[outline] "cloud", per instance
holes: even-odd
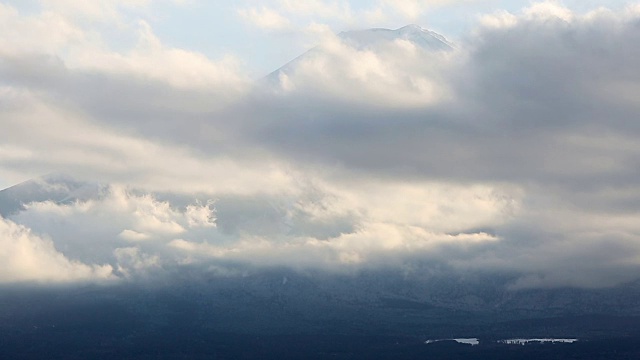
[[[276,11],[265,7],[259,9],[254,7],[250,8],[239,9],[238,14],[249,23],[257,27],[268,30],[283,30],[289,28],[290,24],[289,20]]]
[[[322,43],[279,73],[280,89],[288,96],[312,96],[327,97],[351,103],[374,104],[383,106],[404,108],[430,105],[445,101],[451,101],[452,93],[439,76],[445,71],[451,54],[444,52],[431,51],[419,48],[409,41],[400,39],[383,43],[373,48],[357,48],[341,37],[329,36],[324,38]],[[426,56],[432,60],[428,64],[422,61]]]
[[[228,154],[217,156],[200,152],[180,142],[179,131],[185,131],[184,138],[192,138],[203,132],[195,121],[191,128],[182,128],[184,124],[168,122],[163,125],[162,121],[155,119],[142,120],[137,126],[140,132],[156,131],[165,137],[165,141],[136,136],[131,130],[127,132],[93,121],[80,111],[61,108],[31,91],[5,88],[0,101],[3,105],[4,130],[0,135],[3,145],[2,150],[6,156],[0,159],[3,168],[33,176],[50,172],[61,172],[99,182],[127,183],[134,186],[143,186],[148,189],[193,192],[252,193],[270,191],[277,192],[291,185],[292,177],[287,167],[276,162],[263,162],[259,159],[242,161],[230,158]],[[184,114],[176,117],[183,121],[192,115]],[[208,131],[207,141],[213,140],[214,133]],[[174,138],[172,142],[167,137],[172,134]]]
[[[319,0],[299,1],[285,0],[261,1],[262,8],[251,6],[256,1],[246,1],[244,6],[238,12],[240,16],[251,23],[268,30],[283,29],[285,25],[289,28],[294,27],[302,29],[312,24],[321,24],[330,25],[337,33],[345,28],[352,28],[356,26],[373,26],[378,27],[382,24],[388,23],[393,24],[404,24],[423,20],[424,15],[434,9],[454,5],[459,5],[462,1],[440,0],[398,0],[392,1],[384,0],[360,3],[351,1]],[[474,1],[468,0],[461,3],[468,3]]]
[[[539,19],[543,21],[555,18],[565,21],[570,22],[574,15],[571,10],[560,5],[554,1],[548,1],[544,2],[533,3],[530,7],[526,8],[523,12],[526,17],[530,19]]]
[[[49,12],[44,12],[31,16],[22,16],[17,9],[5,4],[0,4],[0,29],[3,35],[0,38],[0,55],[4,57],[21,53],[53,53],[58,49],[85,40],[85,34],[83,30],[61,15],[57,13]]]
[[[457,51],[440,56],[418,52],[413,58],[409,49],[402,53],[399,43],[377,52],[359,51],[337,41],[322,48],[322,53],[296,63],[295,68],[285,73],[289,92],[259,104],[262,110],[258,123],[267,118],[280,119],[254,133],[252,140],[267,142],[283,156],[289,156],[303,161],[338,162],[345,166],[384,175],[413,176],[478,181],[501,181],[584,184],[597,183],[610,176],[634,178],[630,167],[635,149],[628,141],[628,123],[637,106],[629,95],[638,79],[633,72],[635,34],[633,22],[622,13],[614,24],[608,15],[598,20],[575,15],[571,22],[532,18],[525,12],[510,29],[490,27],[482,28]],[[421,79],[436,85],[434,92],[406,85]],[[306,107],[297,115],[285,103],[304,103]],[[606,128],[608,142],[600,141],[597,128]],[[615,150],[622,143],[631,145],[623,151]],[[612,85],[625,82],[625,89]],[[601,121],[604,116],[610,118],[606,124]],[[558,19],[556,15],[549,14],[549,19]],[[278,112],[285,107],[289,112]]]
[[[399,13],[404,17],[408,19],[414,20],[418,18],[422,13],[426,11],[426,7],[428,6],[428,2],[416,0],[402,0],[398,1],[385,1],[384,6],[388,7],[394,10]]]
[[[304,2],[298,2],[290,0],[279,0],[280,6],[288,12],[297,15],[310,15],[312,14],[327,18],[338,18],[346,16],[350,16],[351,11],[349,2],[341,1],[334,1],[312,0]]]
[[[320,20],[344,13],[334,21],[343,23],[364,11],[340,2],[281,2],[243,9],[248,17],[268,15],[271,8],[295,27],[322,38],[320,45],[271,79],[251,86],[235,60],[212,61],[200,54],[166,45],[147,21],[125,21],[136,31],[130,48],[114,50],[106,41],[91,45],[96,33],[64,12],[26,16],[7,6],[0,7],[7,36],[1,36],[0,139],[0,170],[15,177],[61,170],[88,181],[114,183],[94,195],[60,203],[36,201],[3,222],[6,231],[32,251],[26,258],[46,259],[60,276],[51,277],[30,267],[25,278],[6,275],[6,281],[39,280],[62,281],[102,278],[101,266],[111,266],[116,277],[134,279],[165,275],[186,266],[201,270],[228,265],[254,267],[286,266],[337,271],[442,264],[458,270],[492,271],[516,277],[513,288],[570,286],[589,287],[608,286],[635,279],[640,261],[635,217],[640,199],[637,129],[639,79],[636,62],[640,54],[637,10],[597,10],[582,15],[550,2],[534,4],[516,14],[503,11],[483,18],[476,29],[449,51],[427,51],[405,38],[362,48],[332,34],[331,26]],[[17,31],[33,34],[20,43],[13,38]],[[24,248],[11,245],[7,257]],[[300,22],[291,20],[291,13],[304,16]],[[39,29],[56,28],[50,35]]]
[[[305,36],[304,30],[317,24],[332,28],[332,32],[337,32],[346,27],[351,27],[364,22],[370,25],[377,25],[388,19],[382,8],[378,6],[354,7],[350,1],[336,1],[314,0],[307,1],[273,0],[275,1],[260,2],[261,7],[250,5],[256,1],[246,1],[238,10],[238,15],[244,20],[258,27],[269,31],[278,30],[297,31]],[[313,34],[307,34],[307,46],[313,46],[315,39]]]
[[[138,31],[138,45],[128,53],[92,51],[81,52],[70,62],[70,66],[79,68],[84,71],[98,72],[102,74],[119,74],[146,78],[155,81],[161,81],[177,88],[187,90],[195,88],[207,89],[224,87],[228,93],[240,93],[248,88],[247,79],[240,74],[238,62],[230,56],[216,63],[211,61],[203,55],[181,49],[165,47],[156,36],[147,22],[140,20]]]
[[[180,90],[202,89],[227,94],[224,96],[243,94],[249,87],[248,79],[240,69],[240,62],[230,54],[218,61],[213,61],[201,54],[183,49],[167,46],[155,35],[149,22],[141,18],[129,19],[123,29],[111,29],[115,34],[122,38],[118,43],[110,44],[113,34],[75,20],[61,12],[43,10],[37,14],[24,15],[8,5],[0,5],[0,16],[3,20],[1,27],[3,35],[0,39],[0,53],[5,71],[19,71],[15,78],[28,75],[34,82],[46,76],[52,76],[51,70],[68,71],[76,75],[112,76],[117,75],[132,77],[144,81],[156,81],[167,84]],[[28,66],[43,60],[51,62],[58,69],[49,69],[49,73],[28,73]],[[122,43],[133,43],[131,47],[122,49]],[[54,2],[61,5],[65,2]]]
[[[89,281],[105,281],[113,279],[112,268],[108,265],[90,265],[77,261],[70,260],[57,250],[50,239],[43,238],[36,235],[27,228],[0,217],[0,282],[5,283],[34,282],[66,282]]]
[[[607,287],[636,280],[636,274],[640,266],[638,239],[638,230],[631,213],[620,212],[614,213],[590,208],[578,209],[572,204],[562,204],[566,199],[553,199],[554,195],[549,195],[544,206],[530,206],[521,210],[518,217],[498,229],[497,233],[503,240],[498,246],[485,248],[474,256],[454,260],[453,267],[485,271],[492,269],[499,273],[518,273],[522,275],[511,286],[516,289],[527,288],[550,288],[567,286],[589,288]],[[543,195],[535,194],[539,202]]]
[[[25,205],[25,209],[10,216],[11,221],[50,237],[52,246],[72,262],[108,264],[120,279],[148,279],[178,271],[184,265],[204,269],[210,267],[225,268],[227,264],[263,267],[278,266],[329,271],[348,272],[381,266],[399,267],[409,258],[439,257],[439,252],[448,252],[447,248],[466,249],[501,240],[495,236],[475,229],[496,226],[512,217],[514,211],[512,200],[507,200],[494,189],[478,187],[474,189],[454,188],[447,185],[431,184],[429,189],[403,184],[390,188],[388,184],[373,184],[361,189],[332,189],[329,184],[317,183],[319,179],[286,193],[257,196],[226,195],[215,201],[199,201],[187,195],[172,195],[166,200],[117,186],[90,188],[83,186],[70,187],[67,193],[84,195],[87,199],[73,198],[57,203],[52,201],[34,202]],[[43,182],[43,189],[61,189],[68,180],[53,178]],[[469,202],[468,196],[476,197],[473,202]],[[376,198],[369,195],[374,190]]]
[[[529,274],[516,286],[605,286],[633,279],[638,262],[634,227],[623,220],[634,216],[638,175],[635,158],[639,149],[633,141],[638,104],[632,94],[640,80],[634,71],[637,52],[637,13],[627,9],[619,12],[600,10],[580,15],[553,3],[540,3],[516,13],[501,12],[477,28],[448,58],[419,55],[423,62],[404,67],[392,61],[398,47],[367,52],[337,41],[320,47],[320,54],[298,61],[279,78],[284,91],[259,104],[262,114],[247,121],[258,128],[242,127],[252,141],[264,143],[294,163],[329,167],[335,164],[365,178],[429,180],[467,184],[506,183],[518,186],[523,195],[519,214],[512,220],[492,228],[503,240],[483,247],[474,257],[454,260],[461,269],[477,263],[480,268]],[[408,98],[396,95],[411,93],[384,79],[401,80],[405,68],[407,76],[424,76],[448,90],[451,101],[402,102]],[[421,66],[439,64],[435,65],[437,80]],[[587,232],[585,223],[598,224]],[[416,97],[426,101],[423,93],[415,92]]]
[[[160,201],[149,195],[134,195],[118,185],[104,188],[81,188],[75,191],[92,191],[88,199],[58,204],[51,201],[35,202],[26,205],[24,210],[11,216],[9,221],[22,224],[19,230],[27,234],[31,231],[48,235],[47,245],[51,249],[57,249],[59,256],[69,260],[71,264],[99,263],[117,270],[114,276],[123,277],[138,276],[152,266],[160,268],[162,264],[174,264],[177,260],[164,250],[166,243],[178,237],[193,236],[197,239],[209,233],[216,235],[214,211],[211,204],[200,204],[196,201],[182,208],[170,205],[167,201]],[[17,232],[18,225],[14,225],[13,232]],[[32,275],[36,280],[38,275]],[[43,276],[43,280],[49,279]]]
[[[448,6],[452,6],[467,5],[468,3],[472,3],[477,0],[465,0],[461,1],[459,0],[455,1],[449,0],[381,0],[379,3],[377,8],[387,12],[393,12],[400,16],[405,22],[414,22],[422,17],[427,13],[435,9]]]
[[[184,182],[158,173],[151,175],[149,167],[183,177],[188,167],[200,174],[200,170],[208,168],[221,176],[221,170],[246,172],[249,168],[232,160],[225,154],[215,159],[209,154],[198,154],[186,144],[205,141],[223,146],[221,139],[227,138],[202,115],[227,106],[250,90],[249,78],[243,74],[237,61],[231,56],[215,62],[198,53],[168,46],[158,39],[148,22],[138,19],[127,23],[134,31],[125,30],[121,35],[132,42],[132,48],[111,47],[104,32],[100,28],[79,21],[60,12],[43,9],[39,12],[23,14],[8,5],[1,5],[0,9],[3,31],[0,40],[0,99],[4,131],[2,135],[2,165],[5,172],[23,179],[49,172],[63,172],[82,177],[93,173],[99,181],[131,181],[133,176],[146,183],[153,178],[173,187]],[[214,181],[239,190],[244,188],[243,181],[234,180]],[[252,168],[270,168],[277,177],[284,176],[270,164],[263,163]],[[198,192],[192,183],[185,186]],[[263,183],[259,188],[274,187]],[[211,182],[199,180],[200,185]]]
[[[361,228],[354,232],[323,240],[312,238],[292,238],[287,241],[275,242],[271,239],[257,237],[245,239],[230,246],[219,246],[214,244],[193,242],[177,239],[171,242],[169,246],[195,256],[217,259],[228,259],[259,267],[286,266],[298,269],[318,269],[329,272],[347,272],[357,270],[390,266],[396,268],[409,258],[427,258],[443,245],[472,247],[476,244],[498,241],[499,239],[484,233],[452,235],[430,233],[421,228],[391,224],[376,223],[374,224],[361,224]]]
[[[46,12],[59,14],[75,21],[86,22],[97,22],[126,27],[126,23],[129,16],[138,16],[147,12],[154,5],[161,3],[166,3],[176,6],[184,6],[192,3],[192,0],[162,0],[158,1],[144,0],[107,0],[99,2],[91,2],[77,3],[71,0],[40,0],[39,3],[42,9]]]

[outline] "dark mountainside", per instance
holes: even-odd
[[[396,274],[382,272],[348,276],[332,276],[324,274],[300,274],[290,270],[280,269],[237,277],[212,276],[199,279],[177,279],[165,284],[136,283],[108,286],[91,285],[50,288],[22,286],[5,286],[0,293],[0,357],[16,359],[55,358],[120,358],[135,359],[158,358],[318,358],[371,359],[428,357],[457,359],[512,358],[586,359],[635,358],[640,354],[640,319],[637,301],[639,297],[637,285],[601,290],[558,289],[554,290],[503,291],[487,286],[473,285],[454,278],[431,279],[425,282],[404,281]],[[580,338],[575,344],[548,344],[514,345],[496,344],[491,341],[508,338],[550,338]],[[425,345],[427,339],[447,339],[477,336],[482,344],[475,346],[446,342]],[[459,299],[474,298],[473,304]]]

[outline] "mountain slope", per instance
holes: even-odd
[[[0,216],[7,217],[19,211],[23,210],[25,205],[34,202],[51,201],[55,203],[67,203],[79,200],[85,200],[94,197],[100,193],[101,186],[84,182],[78,181],[67,176],[59,174],[51,174],[26,181],[0,191]]]

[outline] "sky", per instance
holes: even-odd
[[[36,201],[0,220],[0,283],[32,282],[127,281],[175,273],[188,266],[215,273],[231,273],[239,265],[255,268],[279,266],[345,273],[380,267],[427,274],[432,267],[512,275],[511,288],[574,286],[605,287],[635,280],[640,266],[638,131],[640,76],[636,63],[640,55],[640,3],[631,1],[425,1],[287,1],[114,0],[99,2],[43,1],[0,1],[0,189],[47,174],[61,174],[98,187],[77,188],[50,177],[37,180],[48,191],[71,191],[79,200],[69,203]],[[454,46],[447,50],[423,49],[404,37],[360,47],[338,33],[373,28],[396,29],[412,23],[445,36]],[[279,71],[274,71],[312,48],[307,54]]]
[[[329,1],[317,0],[300,2],[282,1],[247,0],[243,1],[161,0],[105,1],[103,5],[79,5],[71,0],[44,1],[34,0],[6,0],[1,2],[19,11],[20,15],[27,16],[53,10],[65,16],[74,16],[71,21],[87,30],[98,31],[102,40],[115,50],[124,51],[136,42],[134,30],[140,20],[147,22],[163,43],[169,46],[200,53],[215,61],[230,55],[238,59],[247,75],[254,79],[259,78],[281,66],[318,43],[317,27],[326,26],[333,32],[379,27],[395,29],[408,24],[417,24],[457,40],[463,38],[476,26],[479,18],[487,14],[502,11],[517,12],[532,2],[528,0],[473,0],[453,1],[449,0],[351,1]],[[630,3],[626,0],[565,0],[561,4],[577,12],[586,12],[601,7],[618,10]],[[112,22],[117,22],[119,26],[108,26]]]

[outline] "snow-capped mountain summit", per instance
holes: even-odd
[[[336,35],[342,42],[350,47],[360,51],[371,51],[375,53],[389,50],[384,47],[397,41],[407,41],[413,44],[417,48],[429,52],[436,52],[453,50],[455,46],[443,36],[435,32],[423,28],[417,25],[411,24],[394,30],[383,28],[374,28],[362,30],[344,31]],[[298,65],[313,57],[322,55],[325,51],[322,46],[317,46],[309,50],[271,73],[265,77],[266,84],[271,85],[280,85],[280,78],[281,74],[288,74],[293,72]]]
[[[382,43],[400,40],[406,40],[423,49],[435,51],[442,50],[451,50],[453,46],[445,37],[435,32],[425,29],[415,24],[411,24],[394,30],[382,28],[341,32],[338,37],[355,48],[362,49],[374,48]]]

